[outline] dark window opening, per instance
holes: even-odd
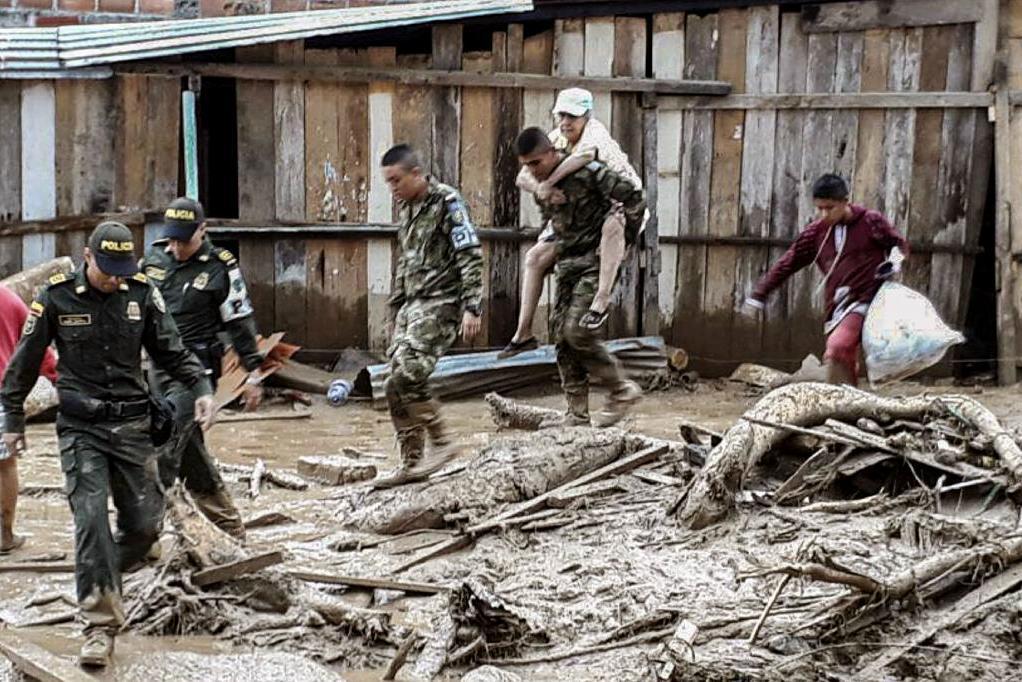
[[[235,79],[203,77],[197,101],[199,195],[208,217],[225,218],[239,218],[238,187],[237,112]]]
[[[971,282],[961,282],[970,287],[964,333],[967,340],[953,355],[955,361],[954,374],[959,377],[984,375],[996,378],[998,349],[997,318],[997,304],[995,248],[995,226],[996,188],[994,168],[991,169],[979,240],[980,253],[975,258]]]

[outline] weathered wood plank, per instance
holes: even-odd
[[[685,114],[681,164],[681,189],[679,209],[679,233],[683,235],[700,236],[708,234],[710,185],[713,156],[713,112],[705,111]],[[679,246],[677,294],[673,333],[675,343],[689,351],[690,355],[707,357],[714,347],[712,342],[695,321],[702,319],[707,250],[706,246]],[[689,14],[686,18],[684,74],[688,78],[713,78],[716,73],[718,44],[717,35],[719,22],[717,14],[697,15]]]
[[[391,83],[376,82],[369,85],[369,188],[367,214],[370,222],[390,223],[392,216],[392,199],[380,169],[380,161],[383,155],[394,143],[394,104],[395,86]],[[390,239],[369,239],[367,243],[367,329],[369,349],[382,350],[388,346],[387,327],[389,315],[387,300],[391,294],[392,262],[391,243]],[[386,66],[396,64],[396,48],[370,48],[368,58],[371,66]]]
[[[23,269],[21,265],[22,251],[21,240],[21,236],[10,236],[6,237],[0,237],[0,278],[5,278],[19,272]]]
[[[427,171],[433,169],[433,133],[432,129],[433,111],[433,102],[431,89],[423,86],[397,85],[394,98],[401,104],[393,110],[394,143],[407,143],[416,151],[423,169]],[[410,54],[397,56],[398,66],[428,69],[432,61],[429,55]]]
[[[663,111],[748,110],[767,109],[771,110],[814,109],[837,110],[877,110],[935,108],[956,109],[984,109],[993,105],[993,97],[990,93],[961,91],[953,92],[865,92],[854,92],[779,94],[736,94],[718,97],[688,97],[658,96],[658,108]],[[855,44],[860,37],[856,34],[845,35],[845,44],[850,47],[843,54],[853,57],[856,53]],[[863,75],[850,68],[846,71],[854,78]],[[882,89],[888,87],[885,82],[876,86]],[[882,66],[886,70],[888,65],[885,61]],[[839,42],[844,34],[838,34]]]
[[[834,159],[833,170],[847,180],[853,186],[857,151],[859,111],[838,111],[833,113],[832,128],[832,146],[834,150]],[[837,93],[858,93],[861,83],[861,70],[864,46],[864,38],[862,33],[839,33],[838,38],[834,88]]]
[[[946,24],[972,23],[980,20],[983,15],[982,6],[976,2],[946,2],[939,0],[886,0],[882,2],[843,2],[803,6],[802,12],[803,30],[808,33],[866,30],[878,28],[897,28]]]
[[[658,111],[656,172],[657,198],[655,209],[659,234],[677,236],[680,232],[681,156],[684,113],[672,111]],[[685,52],[685,15],[681,13],[654,14],[653,23],[652,52],[653,76],[660,78],[684,78]],[[677,296],[679,247],[664,243],[660,248],[658,305],[660,317],[659,326],[663,329],[672,329]]]
[[[365,348],[367,341],[367,247],[363,240],[311,239],[305,241],[306,257],[306,322],[307,328],[306,345],[312,348]],[[328,316],[322,311],[332,311]]]
[[[252,304],[257,328],[264,336],[276,330],[275,312],[276,306],[274,248],[273,238],[251,237],[239,240],[238,257]]]
[[[191,575],[191,582],[195,585],[202,587],[216,584],[256,572],[265,568],[279,564],[284,561],[284,555],[280,550],[260,554],[235,562],[211,567],[196,572]]]
[[[20,671],[34,679],[43,682],[88,682],[95,679],[80,669],[75,663],[53,654],[11,629],[0,630],[0,653],[10,659]]]
[[[275,320],[274,329],[286,330],[288,342],[304,346],[307,336],[306,313],[307,270],[305,241],[298,239],[277,239],[274,245],[274,267]]]
[[[585,76],[614,77],[615,37],[615,21],[613,17],[593,17],[584,20],[584,72]],[[613,130],[613,107],[609,89],[593,89],[594,103],[593,116],[602,122],[609,130]]]
[[[120,132],[115,138],[116,171],[115,176],[115,205],[132,210],[158,210],[177,197],[180,118],[180,82],[142,76],[123,76],[118,79],[118,100],[120,104]]]
[[[290,571],[289,574],[299,580],[318,583],[401,591],[416,594],[436,594],[449,591],[448,587],[429,583],[405,581],[399,581],[383,578],[362,577],[334,574],[329,574],[301,571]]]
[[[275,108],[274,84],[260,81],[237,81],[236,86],[237,97],[238,177],[238,217],[242,219],[266,219],[276,217],[275,197],[276,171],[274,128]],[[274,45],[236,47],[236,59],[240,62],[272,62],[274,57]]]
[[[21,199],[22,217],[26,220],[45,219],[56,217],[56,195],[55,142],[56,108],[54,83],[50,81],[32,81],[23,85],[21,97],[21,171]]]
[[[739,234],[769,237],[775,162],[775,140],[777,112],[772,110],[746,112],[741,168]],[[746,45],[745,92],[753,93],[772,93],[777,91],[779,78],[780,13],[776,6],[763,6],[749,9]],[[736,305],[740,307],[767,268],[768,249],[764,247],[746,248],[738,254]],[[764,330],[761,318],[736,314],[732,334],[742,339],[737,355],[739,359],[757,357],[761,354]]]
[[[799,202],[805,180],[803,169],[803,132],[806,115],[800,111],[779,111],[777,117],[775,144],[775,164],[770,221],[770,237],[793,239],[801,229]],[[807,74],[808,38],[802,31],[799,15],[785,12],[781,17],[778,87],[779,92],[800,92],[805,90]],[[787,292],[778,292],[768,300],[764,318],[763,352],[766,357],[799,359],[789,348],[790,327],[793,321],[789,316],[789,297]],[[783,253],[785,249],[775,247],[769,250],[769,262],[774,263]]]
[[[21,100],[22,82],[15,80],[0,80],[0,129],[9,132],[0,136],[0,224],[21,221]]]
[[[904,230],[908,223],[908,215],[911,187],[911,174],[914,145],[916,112],[910,111],[891,111],[886,114],[885,152],[886,156],[885,179],[885,211],[892,224]],[[889,79],[889,89],[901,91],[919,90],[923,29],[905,29],[892,31],[891,63]]]
[[[885,160],[884,155],[885,111],[861,111],[859,121],[856,167],[854,177],[853,194],[860,203],[880,211],[884,210],[884,194]],[[880,29],[865,32],[860,86],[863,91],[876,92],[888,89],[890,60],[890,30]]]
[[[618,281],[612,293],[610,315],[606,325],[611,338],[629,337],[639,334],[639,321],[642,304],[640,299],[641,277],[638,247],[625,254],[619,273]],[[644,19],[617,17],[612,25],[614,41],[610,44],[613,61],[612,76],[645,76],[646,58],[646,24]],[[642,178],[642,115],[635,94],[622,94],[612,95],[608,93],[601,96],[611,101],[611,120],[607,125]],[[591,32],[587,24],[587,69],[589,65],[589,35],[598,35],[603,29]]]
[[[1015,307],[1013,294],[1015,277],[1012,250],[1011,188],[1018,182],[1012,163],[1011,117],[1012,108],[1008,101],[1008,93],[1000,90],[996,95],[996,127],[995,150],[997,202],[995,236],[997,304],[998,380],[1001,385],[1013,385],[1017,377],[1016,340],[1017,336]]]
[[[146,157],[149,207],[160,210],[180,195],[178,188],[181,118],[181,86],[179,82],[160,79],[148,79],[147,88],[148,105],[147,152]]]
[[[910,239],[930,243],[940,228],[938,224],[941,203],[936,192],[940,164],[942,131],[944,114],[943,110],[925,109],[916,112],[915,134],[909,208],[907,224],[903,226]],[[948,59],[954,27],[938,26],[923,29],[919,86],[921,90],[944,90],[947,84]],[[904,283],[919,291],[930,292],[931,278],[930,258],[921,254],[906,261],[903,277]]]
[[[366,221],[370,170],[373,166],[369,158],[368,84],[344,84],[339,87],[337,93],[338,128],[339,196],[339,214],[347,221]],[[364,49],[341,49],[338,55],[339,66],[368,64],[368,52]]]
[[[273,87],[275,184],[274,193],[276,217],[281,220],[302,220],[305,216],[306,199],[305,158],[305,84],[299,80],[275,82]],[[275,61],[279,64],[304,64],[304,41],[278,42],[275,46]]]
[[[460,132],[461,102],[461,91],[459,87],[451,86],[433,89],[433,118],[432,122],[433,140],[432,165],[433,173],[442,181],[457,187],[461,182],[459,151],[461,144]],[[462,66],[463,36],[463,27],[459,24],[432,26],[432,69],[459,71]]]
[[[332,83],[308,83],[305,90],[305,152],[305,219],[311,221],[339,221],[344,209],[341,197],[341,178],[344,171],[340,156],[338,97],[340,85]],[[306,64],[335,65],[339,63],[339,49],[309,50],[305,52]]]
[[[739,227],[741,173],[745,115],[743,111],[714,112],[713,145],[713,163],[710,187],[709,234],[724,236],[737,234]],[[742,339],[733,334],[735,311],[738,304],[737,271],[740,249],[730,246],[709,248],[707,255],[703,305],[705,318],[702,333],[713,340],[714,349],[710,356],[723,360],[736,360],[742,356],[750,339]],[[743,9],[724,9],[719,14],[719,36],[717,76],[734,84],[737,91],[743,91],[746,83],[746,52],[748,11]],[[758,337],[753,343],[758,346]]]

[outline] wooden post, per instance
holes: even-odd
[[[459,87],[441,87],[434,91],[433,119],[432,123],[433,137],[432,172],[440,181],[458,187],[460,180],[460,166],[459,161],[461,114],[461,91]],[[433,26],[432,31],[432,68],[442,70],[460,70],[462,66],[462,26],[458,24]]]
[[[1015,354],[1016,350],[1016,332],[1014,303],[1012,299],[1013,286],[1011,233],[1012,229],[1011,205],[1009,199],[1010,188],[1015,180],[1011,165],[1010,150],[1011,107],[1006,89],[1002,89],[996,93],[995,110],[996,195],[997,201],[995,242],[998,302],[998,380],[1001,385],[1010,385],[1016,383],[1017,377]]]
[[[659,273],[661,268],[657,210],[658,202],[658,114],[655,94],[644,94],[642,100],[642,131],[643,169],[646,200],[650,213],[642,240],[642,256],[640,260],[643,283],[643,303],[639,325],[639,335],[659,335],[660,317]]]

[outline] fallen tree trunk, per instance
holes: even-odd
[[[466,468],[467,474],[391,489],[377,490],[364,497],[360,494],[348,498],[349,509],[342,509],[346,525],[365,531],[392,534],[423,528],[439,528],[444,526],[443,516],[461,511],[483,511],[496,506],[533,498],[612,462],[626,452],[629,440],[627,433],[614,429],[571,428],[552,430],[524,437],[499,439],[488,446]]]
[[[496,393],[490,392],[484,398],[490,408],[492,417],[497,426],[502,429],[537,430],[562,425],[567,414],[563,411],[526,405],[503,397]]]
[[[33,300],[38,289],[46,285],[49,279],[56,274],[70,274],[74,268],[74,264],[71,258],[64,256],[44,262],[0,280],[0,285],[6,286],[28,305]]]
[[[1022,452],[990,412],[976,401],[963,396],[922,396],[903,398],[886,398],[850,387],[816,383],[800,383],[779,388],[767,394],[744,415],[761,423],[740,420],[729,429],[721,442],[711,452],[704,467],[696,477],[684,498],[679,498],[671,508],[677,508],[684,501],[678,517],[690,529],[701,529],[722,519],[734,505],[734,493],[741,488],[743,477],[769,450],[788,436],[786,429],[763,425],[762,421],[808,428],[822,424],[828,419],[856,420],[864,417],[884,421],[892,419],[923,419],[928,412],[955,417],[971,425],[993,441],[995,449],[1014,478],[1022,480]]]

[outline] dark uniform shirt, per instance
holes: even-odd
[[[556,186],[565,194],[566,202],[561,204],[538,202],[544,221],[549,221],[557,236],[556,243],[558,258],[571,258],[588,255],[597,251],[602,237],[602,226],[605,218],[617,202],[621,204],[626,219],[625,234],[627,243],[633,243],[642,223],[646,205],[643,192],[625,178],[596,160],[560,181]]]
[[[202,345],[211,346],[217,342],[217,334],[225,329],[246,370],[257,370],[263,360],[258,350],[252,305],[237,260],[230,251],[215,246],[207,239],[187,261],[179,262],[165,248],[166,242],[161,240],[154,243],[141,263],[141,269],[155,286],[159,288],[186,346],[194,348]]]
[[[5,432],[24,432],[24,401],[37,379],[41,359],[50,343],[55,340],[58,353],[58,391],[78,393],[87,397],[107,401],[132,401],[147,399],[148,392],[141,368],[141,350],[143,346],[155,363],[192,388],[196,395],[208,394],[211,390],[200,363],[183,345],[173,321],[166,313],[161,294],[140,274],[123,282],[116,292],[105,294],[89,286],[84,266],[72,275],[55,275],[31,305],[21,339],[5,373],[0,398],[5,414]]]
[[[397,308],[407,301],[427,299],[436,300],[445,299],[468,306],[480,306],[482,297],[482,253],[478,237],[461,197],[455,189],[430,177],[427,192],[422,201],[402,206],[402,224],[398,232],[399,254],[390,305]]]

